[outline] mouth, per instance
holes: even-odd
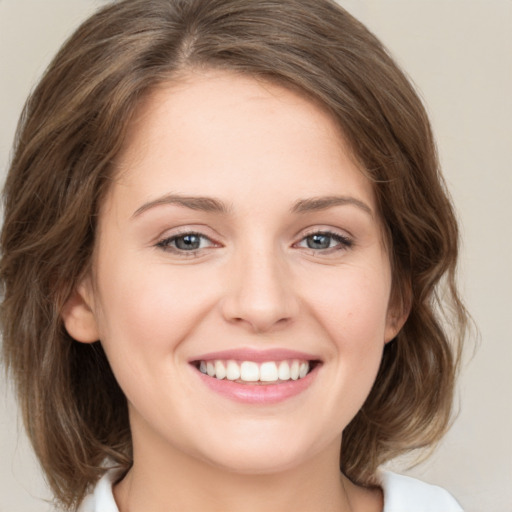
[[[282,402],[305,393],[312,385],[319,373],[319,369],[323,364],[322,360],[315,355],[286,349],[277,349],[257,350],[249,348],[242,348],[199,355],[188,361],[201,382],[210,390],[226,399],[250,405],[270,405]]]
[[[262,361],[246,360],[224,359],[202,359],[191,362],[196,369],[204,375],[213,379],[229,381],[240,384],[259,385],[270,385],[281,384],[293,381],[298,381],[305,378],[320,364],[320,360],[296,359],[272,360]]]

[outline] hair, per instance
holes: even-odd
[[[138,104],[157,87],[190,68],[212,68],[244,74],[297,90],[328,110],[339,125],[363,171],[373,183],[389,249],[393,275],[392,298],[396,306],[410,315],[397,337],[386,345],[376,382],[361,410],[344,430],[340,466],[345,475],[360,485],[374,485],[377,466],[409,450],[435,445],[450,424],[455,381],[467,317],[456,288],[455,277],[459,241],[456,218],[440,172],[434,140],[424,107],[408,80],[376,37],[332,0],[126,0],[107,5],[82,24],[60,50],[26,104],[19,125],[11,164],[4,191],[5,219],[1,236],[0,282],[4,298],[1,310],[4,360],[14,380],[27,432],[58,503],[72,510],[105,470],[105,461],[128,470],[133,461],[126,400],[113,375],[100,343],[82,344],[73,340],[62,325],[61,310],[80,280],[89,271],[99,207],[112,182],[112,171]]]

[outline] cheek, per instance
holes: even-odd
[[[344,416],[339,423],[346,425],[363,404],[373,385],[381,362],[385,339],[390,288],[390,280],[386,267],[380,267],[373,271],[363,271],[357,267],[348,267],[325,279],[322,293],[317,290],[316,296],[312,298],[310,303],[315,305],[314,315],[319,321],[331,343],[332,357],[336,371],[334,390],[338,390],[331,397],[333,402],[327,405]],[[343,408],[338,407],[340,403],[344,404]]]
[[[384,344],[384,335],[386,327],[390,287],[390,281],[386,267],[376,269],[373,271],[353,266],[335,270],[331,274],[326,274],[322,280],[316,280],[316,286],[310,293],[310,302],[322,324],[329,332],[330,337],[335,340],[339,350],[349,349],[362,350],[376,344],[380,345]]]
[[[138,262],[125,258],[116,262],[103,261],[103,267],[98,269],[99,295],[101,299],[99,319],[99,329],[101,342],[113,371],[130,404],[136,404],[151,417],[151,410],[161,410],[160,393],[162,375],[166,378],[166,384],[172,387],[178,377],[170,368],[175,368],[174,361],[179,358],[182,350],[182,342],[195,328],[207,309],[205,298],[194,293],[198,285],[189,278],[180,278],[177,272],[172,273],[169,266],[156,266],[142,265]]]
[[[100,313],[100,332],[103,342],[112,350],[115,346],[120,348],[129,346],[131,350],[150,356],[156,351],[166,351],[176,347],[185,336],[192,331],[211,306],[216,287],[209,285],[208,279],[197,269],[177,269],[164,264],[156,265],[143,264],[135,258],[126,258],[122,261],[110,262],[106,261],[102,269],[98,271],[98,282],[102,284],[99,294],[101,298]]]

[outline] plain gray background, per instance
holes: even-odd
[[[340,0],[341,4],[365,23],[382,39],[416,84],[429,110],[437,137],[443,168],[462,223],[464,243],[460,274],[463,295],[480,331],[479,346],[472,358],[474,342],[470,342],[459,391],[460,414],[448,436],[428,461],[409,472],[414,475],[447,488],[457,497],[467,512],[512,512],[512,338],[508,324],[512,314],[512,228],[512,155],[512,0]],[[75,27],[103,1],[96,0],[0,0],[0,171],[2,179],[6,170],[16,122],[26,96],[59,46]],[[17,423],[15,406],[11,395],[2,379],[0,397],[0,512],[44,512],[51,508],[42,500],[50,496],[21,428]],[[408,459],[393,465],[403,470]]]

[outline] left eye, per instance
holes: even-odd
[[[186,233],[167,238],[159,242],[156,246],[166,249],[190,252],[213,246],[213,242],[205,236],[197,233]]]
[[[315,250],[324,250],[337,247],[342,248],[349,248],[352,244],[351,240],[341,235],[327,232],[318,232],[304,237],[297,246]]]

